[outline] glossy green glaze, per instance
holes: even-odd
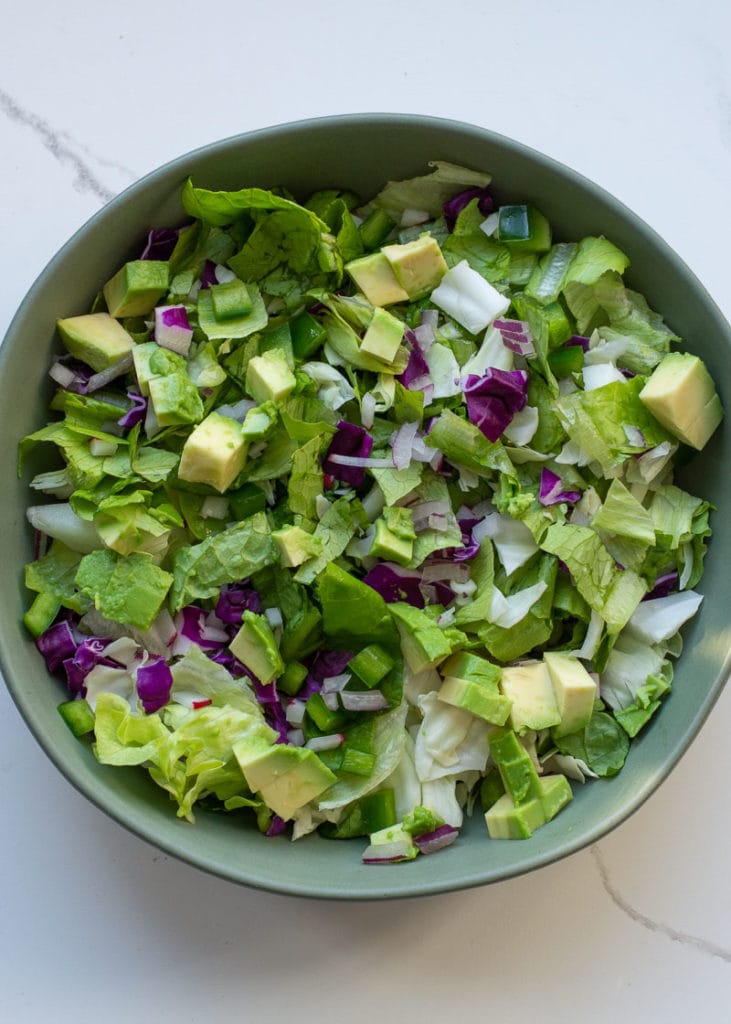
[[[489,841],[480,813],[469,822],[457,844],[444,853],[395,867],[366,867],[360,863],[363,841],[334,842],[312,836],[293,844],[283,838],[267,839],[235,817],[199,813],[195,827],[177,819],[166,796],[140,772],[98,766],[87,746],[74,739],[55,707],[65,697],[60,683],[48,676],[41,658],[20,624],[27,596],[23,586],[23,565],[31,556],[32,537],[23,512],[29,503],[27,483],[35,464],[17,481],[15,440],[46,422],[49,387],[46,370],[54,350],[54,319],[86,311],[95,294],[125,258],[133,258],[149,226],[174,226],[183,219],[178,192],[188,174],[201,186],[224,189],[282,184],[302,199],[317,187],[345,186],[370,196],[388,179],[424,173],[428,159],[446,160],[492,172],[500,201],[530,200],[546,214],[560,236],[577,239],[587,234],[606,234],[630,256],[633,266],[626,279],[647,297],[692,350],[706,361],[727,408],[731,409],[728,366],[731,358],[731,333],[719,310],[677,255],[645,224],[600,188],[546,157],[484,129],[422,116],[365,114],[313,120],[266,129],[219,142],[179,158],[141,180],[102,209],[63,248],[37,280],[14,319],[0,352],[0,404],[4,419],[0,474],[3,484],[0,538],[5,584],[0,590],[0,653],[6,682],[21,712],[43,749],[74,786],[121,824],[162,849],[198,867],[243,884],[285,893],[326,898],[365,899],[414,896],[485,884],[536,869],[595,841],[635,811],[675,766],[712,707],[729,672],[731,579],[726,569],[731,553],[731,478],[724,466],[731,428],[727,422],[685,475],[684,484],[719,507],[702,589],[706,597],[700,616],[685,630],[686,649],[678,665],[672,694],[660,714],[632,748],[626,768],[614,779],[577,787],[573,803],[527,842]]]

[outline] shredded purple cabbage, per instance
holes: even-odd
[[[425,600],[420,588],[421,580],[421,574],[401,567],[391,563],[384,562],[378,564],[371,569],[362,581],[378,592],[388,604],[403,601],[415,607],[421,608],[425,607]]]
[[[173,680],[171,670],[163,657],[156,657],[149,660],[144,664],[137,668],[136,675],[137,692],[144,709],[147,714],[153,713],[168,703]]]
[[[267,724],[278,733],[278,742],[287,743],[289,726],[281,700],[278,694],[275,680],[268,684],[262,684],[258,679],[253,679],[253,687],[258,703],[262,706]]]
[[[419,346],[417,340],[413,337],[413,332],[407,331],[406,336],[411,342],[411,347],[409,359],[406,367],[402,373],[395,378],[408,390],[414,382],[419,382],[429,377],[429,367]]]
[[[652,589],[644,596],[642,600],[650,600],[667,597],[678,588],[679,576],[677,570],[672,571],[658,576]]]
[[[218,282],[215,273],[216,264],[210,260],[206,260],[201,275],[201,289],[206,289],[217,284]]]
[[[144,420],[147,412],[147,399],[143,396],[133,391],[128,391],[127,396],[132,404],[130,408],[116,423],[123,428],[131,428]]]
[[[564,490],[560,476],[543,467],[541,474],[539,489],[539,501],[544,507],[564,502],[569,503],[574,503],[581,499],[581,492],[577,490]]]
[[[343,420],[337,422],[337,430],[332,439],[323,463],[323,470],[337,479],[354,487],[360,486],[365,478],[365,469],[357,466],[341,466],[329,460],[331,455],[345,455],[360,458],[368,458],[373,446],[373,438],[361,427]]]
[[[519,370],[507,371],[489,367],[484,376],[468,375],[464,385],[465,400],[469,420],[492,442],[497,441],[516,413],[525,407],[527,398],[528,375],[526,371]]]
[[[178,239],[179,229],[161,228],[163,229],[153,229],[148,233],[147,242],[140,256],[140,260],[154,260],[165,261],[169,259],[174,249]]]
[[[74,656],[77,648],[77,643],[70,623],[65,620],[51,626],[37,638],[36,645],[44,657],[49,671],[56,671],[66,659]]]
[[[270,837],[276,836],[282,834],[286,829],[286,822],[279,815],[273,814],[270,824],[265,834]]]
[[[242,620],[243,612],[247,610],[259,615],[263,609],[260,597],[256,590],[241,583],[224,586],[221,590],[216,606],[215,614],[222,622],[228,625],[239,625]]]
[[[78,645],[72,657],[66,659],[63,663],[69,690],[74,693],[84,694],[86,676],[95,667],[100,664],[116,668],[120,667],[119,663],[106,656],[105,651],[112,641],[108,638],[100,637],[88,637]]]
[[[443,204],[443,212],[447,229],[451,233],[454,229],[458,215],[462,212],[473,199],[477,198],[479,212],[486,216],[494,210],[494,200],[488,188],[484,187],[471,187],[457,194]]]
[[[588,337],[574,335],[565,342],[563,347],[580,346],[584,352],[588,351],[590,342]]]

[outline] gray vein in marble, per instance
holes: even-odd
[[[731,951],[723,948],[708,940],[683,932],[661,922],[655,920],[643,914],[631,905],[618,890],[612,880],[609,871],[598,846],[592,846],[591,851],[597,866],[603,887],[610,898],[617,907],[634,922],[652,933],[663,935],[673,941],[685,946],[694,948],[707,955],[719,958],[726,963],[731,963]]]
[[[24,109],[7,93],[0,88],[0,111],[10,120],[33,131],[48,151],[63,165],[70,165],[75,171],[74,185],[78,190],[91,192],[106,203],[116,194],[99,181],[84,159],[76,152],[72,143],[64,140],[63,134],[55,131],[49,123],[33,112]]]

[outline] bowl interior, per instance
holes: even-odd
[[[18,481],[15,441],[46,423],[49,392],[47,373],[57,317],[81,313],[123,259],[136,253],[149,226],[174,226],[185,220],[178,193],[189,174],[198,185],[219,189],[284,185],[300,199],[319,187],[350,187],[367,198],[387,180],[425,172],[428,160],[441,159],[492,172],[499,199],[530,199],[547,214],[559,236],[576,239],[588,234],[605,234],[629,255],[632,266],[626,277],[709,367],[725,403],[729,401],[725,368],[731,354],[731,334],[721,314],[686,266],[651,229],[601,189],[544,156],[486,130],[432,118],[396,115],[353,115],[286,125],[224,140],[177,159],[138,182],[98,213],[68,242],[37,280],[15,317],[0,351],[0,395],[6,443],[0,451],[3,486],[0,543],[5,561],[5,585],[0,591],[0,653],[7,686],[36,738],[66,777],[98,806],[132,831],[188,862],[240,883],[287,893],[335,898],[373,898],[424,894],[488,883],[539,867],[591,843],[634,811],[677,763],[716,700],[730,667],[731,627],[725,611],[731,599],[731,581],[722,566],[731,555],[731,517],[717,513],[702,591],[707,595],[700,616],[685,630],[685,651],[677,666],[672,693],[661,713],[632,746],[627,764],[618,777],[576,788],[573,803],[526,843],[489,841],[481,814],[469,821],[459,842],[444,854],[385,871],[361,865],[362,840],[336,843],[312,835],[296,843],[264,838],[242,817],[199,813],[195,827],[177,819],[167,798],[142,772],[113,770],[98,765],[88,747],[73,738],[56,711],[64,689],[46,671],[41,657],[19,622],[27,604],[22,567],[32,556],[30,531],[25,521],[28,479],[39,466],[31,462]],[[685,472],[683,485],[723,510],[731,504],[729,479],[724,467],[729,430],[725,425]]]

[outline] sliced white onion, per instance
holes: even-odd
[[[305,747],[315,752],[330,750],[335,749],[343,744],[344,738],[343,734],[338,733],[314,737],[306,741]]]
[[[328,456],[328,461],[338,465],[362,468],[394,468],[393,458],[376,458],[355,456],[351,456],[336,453]]]
[[[118,444],[99,438],[91,438],[89,442],[89,449],[91,454],[96,457],[109,457],[114,455],[118,448]]]
[[[62,363],[57,361],[51,367],[49,371],[49,376],[63,388],[68,388],[77,378],[77,374]]]
[[[287,702],[285,710],[285,716],[288,723],[293,726],[299,726],[303,723],[306,707],[306,701],[296,699],[292,699]]]
[[[218,520],[223,520],[227,517],[229,506],[228,498],[216,496],[207,496],[202,503],[200,513],[203,518],[210,518]]]
[[[242,423],[247,414],[251,409],[255,408],[257,403],[250,399],[242,399],[234,404],[225,404],[220,406],[215,410],[218,414],[235,420]]]
[[[403,423],[394,433],[391,438],[391,442],[393,457],[393,464],[397,470],[405,469],[410,465],[412,458],[412,452],[414,443],[419,427],[418,423]]]
[[[68,503],[54,503],[46,505],[30,506],[26,512],[27,519],[33,527],[48,536],[59,540],[73,550],[85,554],[103,547],[103,543],[93,523],[80,518]]]
[[[323,679],[321,693],[336,693],[342,691],[352,677],[350,673],[343,673],[335,676],[327,677]]]
[[[388,707],[388,701],[380,690],[351,691],[343,690],[340,694],[340,698],[343,708],[350,711],[377,711],[382,710]]]
[[[361,421],[364,428],[369,429],[373,426],[376,409],[376,396],[371,392],[366,392],[361,399]]]
[[[88,380],[86,386],[87,393],[93,392],[102,388],[112,381],[125,374],[132,368],[133,362],[132,354],[128,353],[110,367],[93,375]]]

